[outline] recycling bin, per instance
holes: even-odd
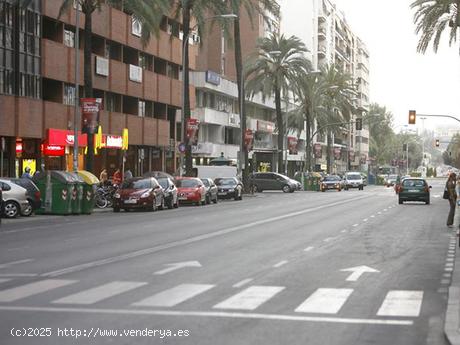
[[[92,214],[95,204],[95,198],[97,187],[99,183],[99,179],[94,175],[90,172],[83,170],[81,170],[76,173],[82,178],[84,182],[83,187],[83,195],[81,209],[82,214]]]
[[[38,214],[48,214],[67,215],[72,214],[72,197],[71,197],[74,187],[75,182],[71,175],[64,171],[52,170],[47,170],[34,175],[33,180],[40,190],[41,196],[41,207],[35,211]]]
[[[83,190],[85,182],[77,173],[73,172],[69,172],[66,174],[69,174],[73,180],[73,187],[71,195],[71,200],[72,214],[82,214]]]

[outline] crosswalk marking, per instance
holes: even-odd
[[[144,282],[115,281],[110,283],[106,284],[70,295],[54,301],[51,303],[64,304],[78,304],[87,305],[95,303],[137,288],[141,286],[148,284]]]
[[[294,310],[297,312],[310,313],[334,314],[338,313],[341,308],[353,291],[353,289],[341,289],[323,288],[319,288],[298,307]]]
[[[216,304],[213,308],[222,309],[230,309],[251,310],[255,309],[273,297],[284,289],[284,287],[272,286],[251,286],[237,294],[227,299],[220,303]]]
[[[182,284],[173,288],[163,291],[145,299],[140,301],[131,305],[137,306],[162,307],[172,307],[189,299],[207,291],[214,287],[216,285],[204,284]]]
[[[418,317],[420,313],[423,296],[423,291],[412,291],[392,290],[394,291],[389,291],[379,310],[377,314],[379,316],[390,316],[413,317]]]
[[[50,279],[48,280],[44,280],[27,284],[21,286],[0,291],[0,302],[12,302],[24,298],[38,294],[61,287],[77,282],[73,280],[60,280]]]

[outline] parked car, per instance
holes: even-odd
[[[330,189],[336,190],[340,192],[342,189],[342,179],[337,175],[329,175],[324,178],[321,182],[320,187],[321,192],[325,192]]]
[[[265,190],[281,190],[286,193],[290,192],[294,192],[297,188],[290,178],[281,174],[273,172],[268,172],[264,173],[255,173],[251,175],[249,180],[251,188],[255,192],[261,192]]]
[[[27,199],[30,205],[20,214],[24,216],[29,216],[37,209],[41,208],[41,196],[40,191],[33,181],[27,178],[14,178],[9,180],[10,181],[26,189],[27,193]]]
[[[217,203],[218,201],[218,189],[216,185],[212,179],[210,178],[200,178],[203,183],[206,189],[206,203],[209,204],[212,202]]]
[[[359,190],[363,190],[364,188],[364,182],[362,176],[359,172],[348,172],[345,174],[344,181],[344,187],[346,191],[350,188],[358,188]]]
[[[298,181],[294,179],[290,179],[292,183],[295,187],[295,190],[299,191],[302,190],[302,186],[301,182]]]
[[[232,198],[235,200],[242,200],[243,189],[243,185],[239,179],[235,177],[225,177],[221,178],[216,178],[214,181],[218,189],[218,198],[223,199],[227,199]]]
[[[176,186],[178,190],[179,203],[192,203],[199,206],[206,204],[206,191],[205,187],[203,183],[199,178],[189,177],[179,177],[175,179]]]
[[[114,194],[113,205],[113,212],[119,212],[121,208],[125,210],[134,209],[145,209],[155,211],[159,208],[163,210],[165,201],[163,189],[156,179],[152,177],[136,177],[124,181],[118,191]]]
[[[430,192],[431,186],[429,186],[425,179],[421,178],[407,178],[403,180],[399,189],[398,198],[399,204],[403,204],[406,201],[422,201],[426,204],[430,204]]]
[[[27,190],[24,188],[8,180],[4,179],[0,179],[0,189],[2,190],[3,210],[3,215],[7,218],[14,218],[22,213],[27,212],[27,208],[29,207],[29,203],[27,199]]]
[[[157,180],[163,189],[164,194],[165,204],[169,209],[176,208],[178,208],[179,205],[178,190],[172,179],[167,177],[158,177]]]

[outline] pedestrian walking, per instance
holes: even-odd
[[[122,175],[120,169],[117,169],[113,175],[112,180],[113,185],[120,185],[122,181]]]
[[[22,174],[21,178],[25,178],[32,179],[31,171],[30,167],[26,167],[23,174]]]
[[[450,208],[447,220],[447,226],[452,228],[454,220],[455,212],[457,197],[456,187],[457,183],[456,179],[456,175],[455,173],[451,173],[446,183],[445,188],[445,195],[449,201]]]

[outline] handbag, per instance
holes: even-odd
[[[449,195],[447,187],[446,189],[445,187],[443,195],[443,199],[449,199]]]

